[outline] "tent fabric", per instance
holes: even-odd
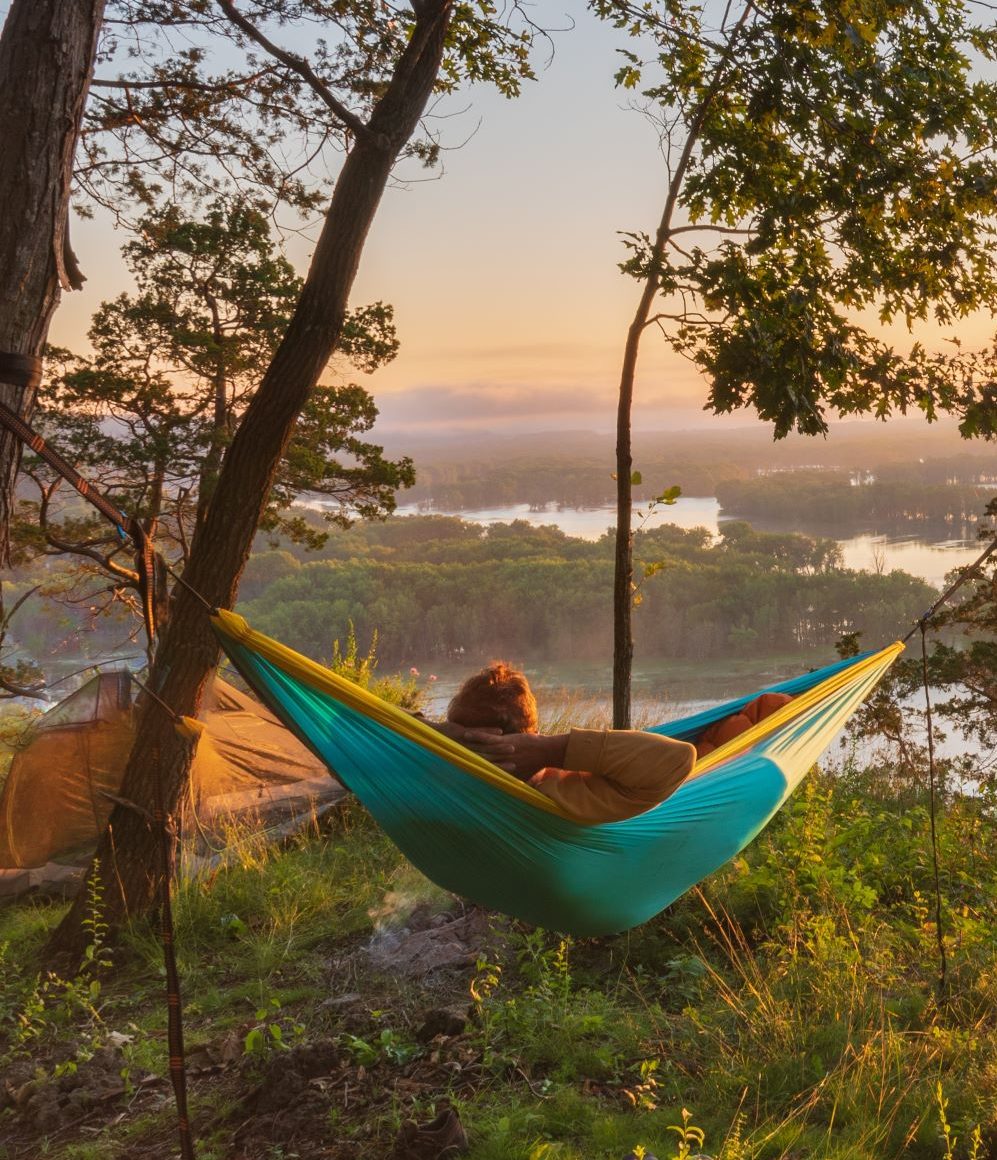
[[[418,720],[254,630],[238,615],[222,611],[212,620],[226,653],[259,696],[357,795],[410,861],[438,884],[479,903],[541,926],[578,935],[610,934],[643,923],[744,848],[772,818],[847,719],[904,649],[902,643],[846,660],[771,688],[792,693],[795,699],[754,728],[698,761],[689,779],[665,802],[639,816],[618,822],[584,826],[562,816],[548,798]],[[689,719],[664,723],[658,731],[689,738],[714,720],[736,711],[748,698],[741,698]]]
[[[89,857],[113,807],[121,779],[134,736],[135,716],[131,696],[132,684],[128,672],[103,672],[41,717],[14,758],[0,798],[0,896],[44,882],[54,882]],[[223,842],[225,830],[233,819],[248,813],[262,821],[298,816],[305,818],[345,793],[326,768],[259,702],[217,677],[207,691],[200,715],[202,728],[191,771],[191,803],[195,833]]]

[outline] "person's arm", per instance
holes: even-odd
[[[590,823],[620,820],[645,812],[672,794],[690,773],[696,758],[696,750],[691,744],[643,731],[611,731],[574,729],[567,737],[562,767],[541,768],[528,782],[557,803],[567,815],[578,821]]]
[[[642,813],[672,794],[689,774],[696,759],[695,747],[685,742],[643,731],[572,730],[569,734],[550,735],[528,734],[490,734],[480,730],[465,730],[455,738],[489,760],[540,790],[575,820],[589,823],[622,819]]]

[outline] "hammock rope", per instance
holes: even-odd
[[[907,643],[919,630],[923,633],[927,624],[931,621],[941,608],[949,602],[954,594],[972,577],[978,574],[979,570],[983,565],[997,550],[997,537],[995,537],[971,565],[962,566],[957,577],[939,596],[935,602],[919,617],[915,620],[910,630],[902,639],[903,643]]]
[[[939,957],[938,996],[944,997],[947,987],[947,959],[944,939],[939,850],[936,816],[937,810],[937,780],[928,663],[926,631],[926,623],[921,623],[921,666],[925,703],[927,739],[929,762],[929,811],[936,917],[936,939]]]

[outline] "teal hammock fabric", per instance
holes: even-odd
[[[220,641],[239,672],[288,727],[317,754],[366,807],[411,862],[440,886],[488,907],[549,929],[584,936],[618,932],[646,921],[743,849],[771,819],[851,712],[871,690],[903,646],[843,661],[770,688],[794,694],[797,710],[740,751],[725,755],[726,747],[699,763],[688,781],[663,803],[640,816],[617,822],[582,826],[521,797],[522,783],[491,766],[487,779],[461,767],[467,751],[382,703],[366,705],[371,696],[252,630],[239,618],[223,612],[214,622]],[[686,739],[747,703],[747,696],[689,718],[663,723],[655,731]]]

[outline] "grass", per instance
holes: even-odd
[[[468,970],[409,981],[373,966],[363,952],[377,925],[408,909],[442,910],[449,899],[409,867],[355,804],[344,810],[332,831],[312,833],[277,851],[247,845],[241,862],[177,890],[176,921],[192,1070],[192,1107],[200,1158],[387,1155],[402,1121],[430,1119],[443,1100],[453,1102],[469,1132],[471,1160],[616,1160],[642,1145],[661,1159],[703,1153],[721,1160],[982,1160],[997,1142],[997,868],[989,845],[994,805],[984,798],[951,798],[939,820],[947,978],[940,990],[927,808],[908,790],[898,810],[883,779],[852,771],[835,778],[816,775],[746,853],[645,927],[611,938],[573,941],[496,918]],[[147,1071],[165,1075],[164,1008],[158,939],[150,925],[133,928],[99,979],[53,980],[36,957],[62,907],[29,900],[0,912],[0,1017],[6,1077],[30,1075],[52,1085],[71,1066],[82,1076],[111,1053],[128,1092],[87,1112],[77,1127],[44,1128],[21,1107],[0,1112],[0,1157],[64,1160],[173,1156],[173,1111],[165,1085],[141,1086]],[[322,1048],[339,1060],[263,1117],[251,1093],[288,1078],[308,1052]],[[471,1011],[461,1035],[421,1043],[417,1033],[426,1011],[441,1004]],[[233,1138],[243,1121],[256,1126],[234,1152]]]

